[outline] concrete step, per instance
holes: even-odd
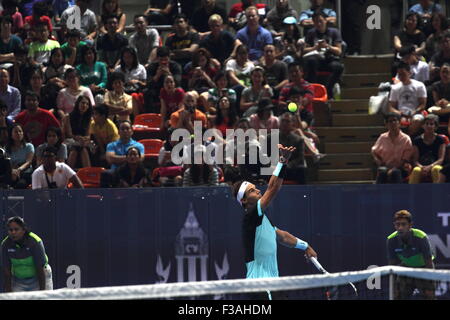
[[[378,138],[380,134],[386,131],[385,127],[378,127],[318,127],[314,130],[323,143],[332,142],[363,142],[374,141]]]
[[[339,127],[352,126],[360,127],[365,126],[383,126],[383,120],[382,116],[378,115],[356,114],[334,114],[332,117],[332,122],[333,126]]]
[[[373,180],[360,180],[358,181],[314,181],[310,183],[313,185],[325,185],[350,184],[354,185],[355,184],[373,184],[376,182]]]
[[[373,180],[373,173],[372,169],[365,168],[367,169],[318,169],[318,181],[362,181]]]
[[[342,91],[341,98],[344,99],[369,99],[370,97],[378,94],[378,87],[369,87],[365,88],[355,88],[343,89]]]
[[[344,100],[334,101],[330,101],[330,109],[331,113],[336,114],[352,114],[356,113],[363,114],[368,114],[368,106],[369,100],[367,99],[346,99]]]
[[[391,77],[391,73],[380,73],[370,74],[365,73],[361,74],[344,74],[342,78],[342,84],[343,88],[350,88],[371,87],[378,87],[381,82],[389,81]]]
[[[321,150],[328,155],[329,154],[338,154],[361,153],[370,153],[372,147],[375,142],[371,141],[369,142],[331,142],[324,143],[323,148],[319,150]]]
[[[374,74],[385,73],[389,74],[391,71],[391,67],[393,59],[393,55],[386,55],[382,56],[353,56],[344,58],[345,74],[359,74],[363,73],[368,74]]]
[[[320,169],[358,169],[371,168],[374,162],[372,157],[370,153],[349,153],[345,154],[341,153],[339,154],[328,154],[320,161],[319,166]]]

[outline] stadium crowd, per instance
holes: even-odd
[[[127,31],[126,16],[118,0],[103,0],[100,8],[92,10],[91,0],[59,1],[3,0],[0,21],[0,105],[0,182],[3,188],[29,188],[82,187],[94,180],[93,186],[108,187],[185,186],[231,184],[242,178],[259,185],[267,182],[260,172],[262,161],[255,164],[241,163],[235,158],[224,164],[213,161],[174,163],[172,152],[180,140],[171,140],[173,130],[186,129],[194,140],[194,122],[201,123],[202,131],[215,127],[224,136],[182,150],[184,159],[206,154],[209,145],[230,144],[226,137],[226,129],[267,130],[266,140],[271,140],[271,129],[279,129],[280,143],[298,148],[288,164],[287,180],[296,184],[306,184],[306,155],[318,162],[323,155],[318,151],[319,139],[314,132],[313,100],[322,96],[334,99],[344,70],[342,59],[348,44],[350,54],[359,54],[351,38],[347,45],[337,27],[336,12],[324,6],[324,0],[310,0],[311,8],[297,14],[287,0],[277,0],[274,8],[249,0],[235,3],[228,14],[215,0],[151,1],[146,11],[133,17],[134,32]],[[404,27],[393,39],[396,56],[393,66],[394,77],[389,100],[388,133],[382,135],[372,150],[379,169],[378,182],[401,182],[411,173],[410,181],[418,182],[432,176],[434,182],[443,182],[449,169],[443,168],[447,138],[435,133],[439,122],[447,122],[450,111],[450,33],[442,8],[431,1],[420,1],[407,16]],[[247,159],[252,148],[261,148],[261,139],[248,139],[239,157]],[[166,37],[157,25],[172,25]],[[401,150],[392,145],[403,144],[404,153],[392,156]],[[78,28],[73,27],[77,13],[81,16]],[[401,133],[400,125],[408,126],[408,135]],[[439,115],[438,120],[427,113]]]

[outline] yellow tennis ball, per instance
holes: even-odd
[[[298,108],[296,103],[292,102],[290,104],[289,102],[288,109],[289,111],[294,113],[295,112],[296,112]]]

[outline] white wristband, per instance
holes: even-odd
[[[308,243],[298,238],[297,237],[297,242],[295,248],[305,251],[308,247],[309,246]]]

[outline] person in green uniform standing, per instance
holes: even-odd
[[[16,216],[8,219],[6,225],[8,232],[8,236],[1,242],[4,279],[4,292],[11,292],[47,290],[53,290],[52,274],[51,270],[42,240],[35,234],[29,231],[24,221],[21,217]]]
[[[389,264],[413,268],[425,268],[434,269],[434,258],[429,239],[426,233],[418,229],[412,228],[413,222],[411,213],[406,210],[400,210],[394,214],[394,226],[396,231],[389,236],[387,240],[387,247]],[[394,300],[403,300],[410,299],[415,289],[418,289],[425,299],[435,299],[435,286],[433,281],[406,277],[398,276],[395,278],[394,293]]]

